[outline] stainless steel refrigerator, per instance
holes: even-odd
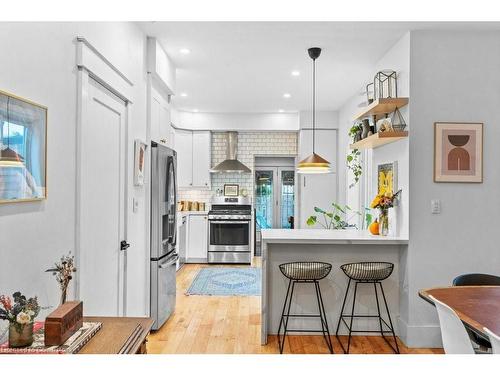
[[[159,329],[171,315],[175,308],[176,298],[176,263],[179,257],[177,251],[176,217],[177,201],[177,194],[176,171],[177,164],[175,151],[152,141],[151,150],[151,226],[150,265],[151,269],[150,300],[150,315],[154,321],[153,330]]]

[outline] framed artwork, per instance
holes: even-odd
[[[237,184],[225,184],[224,187],[224,196],[238,196],[239,194],[239,185]]]
[[[377,194],[380,195],[388,193],[394,194],[398,189],[397,180],[398,166],[397,161],[393,161],[395,162],[389,163],[379,164],[377,170],[377,179],[378,183]]]
[[[0,91],[0,203],[5,203],[42,200],[47,198],[47,121],[47,107],[2,91]]]
[[[483,178],[483,123],[478,123],[435,122],[434,127],[435,134],[434,153],[434,182],[462,182],[481,183]]]
[[[144,186],[144,175],[145,161],[145,157],[147,146],[145,143],[140,140],[135,140],[134,145],[134,185],[139,186]]]

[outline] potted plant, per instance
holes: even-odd
[[[23,347],[31,345],[33,342],[33,326],[34,320],[40,311],[40,307],[36,296],[28,299],[19,292],[15,292],[12,297],[3,295],[0,296],[0,319],[9,321],[9,347]]]
[[[66,256],[62,256],[59,263],[55,263],[54,268],[47,269],[46,272],[51,272],[56,278],[61,290],[61,294],[60,303],[61,305],[65,303],[67,298],[67,291],[69,284],[73,277],[72,274],[77,271],[76,267],[74,265],[74,256],[72,256],[71,252]]]
[[[398,190],[395,194],[389,193],[378,195],[374,198],[371,204],[371,208],[379,208],[379,234],[383,236],[387,236],[389,229],[389,223],[388,216],[389,208],[394,207],[400,194],[401,194],[401,190]]]
[[[353,142],[354,143],[355,143],[361,140],[361,136],[363,129],[362,125],[359,123],[355,123],[349,130],[348,135],[352,138]]]
[[[346,205],[342,206],[336,203],[332,203],[333,210],[330,212],[314,206],[314,211],[319,214],[321,214],[323,220],[319,219],[317,215],[313,215],[308,218],[306,222],[308,226],[312,226],[317,224],[321,225],[325,229],[344,229],[356,226],[349,225],[348,222],[354,215],[361,215],[358,211],[353,211],[350,207]],[[351,214],[348,218],[347,216],[350,211]]]

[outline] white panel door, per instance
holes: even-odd
[[[83,85],[83,110],[85,114],[81,126],[79,195],[80,229],[79,253],[80,267],[79,272],[80,298],[84,303],[85,315],[116,316],[123,315],[125,282],[124,277],[124,252],[120,250],[120,243],[125,237],[125,220],[126,214],[125,201],[126,177],[125,170],[126,156],[125,152],[127,119],[125,103],[92,79],[88,79]]]
[[[188,237],[186,257],[186,263],[192,262],[195,263],[207,261],[208,253],[208,216],[204,215],[189,215],[188,228]]]
[[[308,228],[306,222],[308,217],[315,214],[314,207],[319,207],[325,209],[330,209],[332,202],[337,202],[337,176],[336,172],[338,167],[337,160],[337,130],[316,130],[315,143],[315,152],[330,162],[333,173],[327,174],[298,174],[299,178],[299,220],[296,224],[296,228]],[[300,130],[299,149],[299,161],[312,153],[312,130]]]
[[[210,151],[211,143],[211,136],[210,131],[193,131],[193,172],[192,181],[193,187],[204,188],[208,189],[210,186],[211,150]]]
[[[177,171],[178,183],[178,187],[192,187],[193,185],[192,179],[193,165],[193,150],[192,139],[193,141],[192,131],[176,130],[175,135],[175,149],[177,152],[177,164],[178,166]]]

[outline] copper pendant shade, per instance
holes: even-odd
[[[312,108],[313,106],[312,115],[312,122],[313,128],[312,143],[313,153],[298,163],[297,173],[305,173],[312,174],[329,173],[331,172],[330,167],[330,162],[323,158],[319,155],[315,153],[315,135],[316,103],[316,72],[315,63],[316,59],[320,56],[321,52],[321,48],[315,47],[308,49],[308,53],[313,61],[313,89]]]

